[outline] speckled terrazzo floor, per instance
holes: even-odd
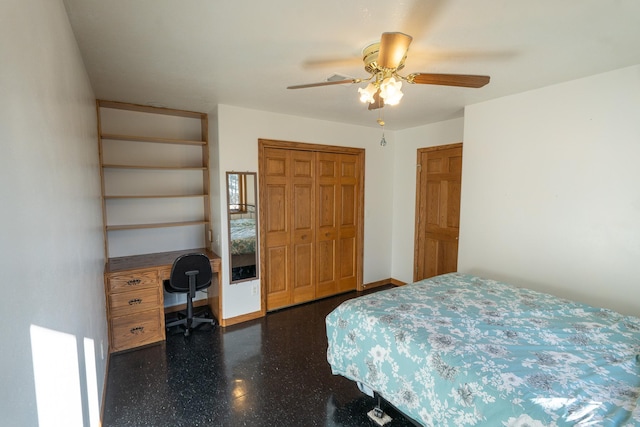
[[[344,300],[359,295],[354,292],[267,314],[264,318],[225,328],[205,326],[188,338],[179,331],[169,331],[166,342],[111,356],[102,426],[377,426],[365,414],[375,406],[375,400],[361,393],[354,383],[342,377],[332,375],[326,359],[327,342],[324,321],[326,315]],[[385,409],[394,419],[387,427],[413,425],[387,405]]]

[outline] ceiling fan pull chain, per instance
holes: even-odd
[[[378,116],[377,122],[382,128],[382,137],[380,141],[380,145],[384,147],[387,143],[385,138],[384,129],[385,123],[383,119],[383,114],[384,114],[382,109],[378,109]]]

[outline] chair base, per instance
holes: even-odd
[[[204,324],[210,324],[214,327],[217,323],[216,318],[196,317],[196,315],[190,318],[186,316],[186,311],[176,313],[178,314],[178,319],[168,322],[166,322],[165,326],[167,330],[172,327],[177,326],[181,326],[184,330],[184,335],[189,336],[191,331],[198,328]],[[206,311],[204,314],[207,315]]]

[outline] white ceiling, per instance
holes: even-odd
[[[358,99],[357,84],[294,90],[285,89],[289,85],[323,81],[335,73],[353,77],[366,76],[359,58],[362,48],[378,39],[383,31],[401,31],[413,36],[404,72],[434,72],[491,75],[491,82],[483,88],[475,89],[424,85],[403,85],[404,97],[398,106],[383,108],[387,129],[403,129],[461,116],[466,105],[640,63],[640,0],[334,0],[316,1],[294,0],[63,0],[97,98],[209,112],[221,104],[375,127],[379,112],[369,111]],[[335,62],[312,65],[313,60],[339,59]]]

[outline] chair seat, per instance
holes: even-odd
[[[205,289],[211,285],[213,274],[209,258],[205,255],[200,253],[193,253],[179,256],[174,262],[169,279],[164,281],[163,285],[166,291],[170,293],[187,293],[187,308],[185,312],[184,318],[173,321],[166,324],[167,328],[178,325],[185,327],[185,335],[188,336],[194,325],[198,326],[205,323],[215,324],[215,319],[203,318],[194,316],[193,307],[193,299],[197,291]]]

